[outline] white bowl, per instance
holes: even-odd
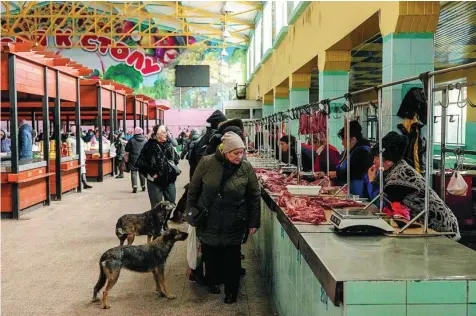
[[[321,188],[321,186],[312,186],[294,185],[287,185],[286,187],[289,192],[294,195],[298,195],[315,196],[319,195]]]

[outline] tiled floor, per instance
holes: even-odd
[[[116,221],[124,213],[139,213],[148,210],[149,204],[147,192],[131,193],[129,175],[124,179],[107,179],[102,183],[92,183],[93,188],[81,194],[72,194],[65,196],[63,202],[55,202],[49,207],[40,208],[24,215],[20,221],[1,220],[1,265],[2,271],[1,304],[2,315],[135,315],[162,315],[167,316],[192,315],[237,315],[264,316],[273,315],[270,298],[259,273],[257,260],[250,241],[242,248],[246,258],[243,262],[248,274],[243,278],[238,303],[231,305],[223,305],[223,295],[213,295],[185,278],[187,266],[186,257],[186,242],[177,243],[166,264],[166,277],[171,292],[178,297],[171,301],[157,296],[154,292],[154,282],[151,274],[140,274],[123,270],[120,279],[111,292],[109,301],[111,310],[101,310],[99,303],[91,303],[92,291],[98,276],[98,259],[104,251],[118,245],[118,240],[114,233]],[[180,164],[184,171],[177,183],[178,199],[182,194],[184,185],[188,178],[188,169],[184,161]],[[146,243],[146,236],[136,237],[136,243]],[[179,227],[185,231],[187,225],[183,224]]]

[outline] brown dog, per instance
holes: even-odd
[[[125,240],[127,239],[128,245],[132,245],[136,235],[147,235],[147,240],[148,244],[152,240],[160,236],[162,231],[168,228],[167,222],[176,205],[167,201],[162,201],[156,205],[153,209],[142,214],[126,214],[119,218],[116,225],[116,236],[119,238],[121,247],[123,245]]]
[[[99,278],[93,290],[93,303],[99,300],[97,296],[98,292],[105,286],[102,299],[102,308],[106,309],[110,308],[107,301],[109,292],[118,280],[122,268],[137,272],[152,272],[156,283],[156,290],[161,296],[165,296],[170,299],[176,298],[166,289],[164,273],[165,262],[176,241],[182,241],[189,237],[187,233],[178,231],[177,229],[169,229],[162,236],[145,245],[133,246],[120,246],[107,250],[101,257],[99,262],[100,272]]]

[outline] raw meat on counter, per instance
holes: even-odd
[[[298,184],[294,174],[287,176],[277,171],[260,168],[255,168],[255,171],[260,182],[264,187],[273,193],[279,194],[286,189],[286,185],[298,185],[296,184],[307,186],[321,186],[323,190],[326,187],[330,185],[330,180],[326,177],[322,179],[318,179],[313,182],[309,182],[305,180],[301,180]]]
[[[355,201],[351,200],[340,199],[335,197],[309,197],[295,196],[291,194],[286,190],[283,190],[279,197],[275,200],[280,207],[283,207],[288,217],[293,221],[297,221],[315,224],[319,224],[326,221],[325,210],[331,210],[335,208],[358,207],[362,206],[361,204]]]
[[[284,208],[287,215],[292,221],[297,221],[310,223],[314,224],[318,224],[322,223],[326,221],[325,210],[319,205],[314,202],[311,198],[307,197],[298,197],[291,195],[288,191],[284,190],[278,198],[277,202],[279,206]]]

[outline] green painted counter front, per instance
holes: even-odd
[[[262,199],[261,207],[262,221],[261,227],[252,239],[260,261],[261,270],[265,277],[276,308],[280,316],[421,316],[476,316],[476,281],[463,279],[418,281],[412,280],[378,281],[369,281],[357,280],[343,282],[343,303],[335,306],[309,265],[296,247],[279,221],[277,214],[270,209]],[[403,276],[406,267],[401,267]],[[421,265],[429,265],[426,261]]]
[[[334,306],[309,266],[302,256],[300,252],[294,245],[278,220],[277,215],[268,208],[264,201],[261,202],[261,227],[252,239],[260,261],[260,268],[266,279],[276,308],[280,316],[304,316],[319,315],[339,316],[343,315],[343,308]]]

